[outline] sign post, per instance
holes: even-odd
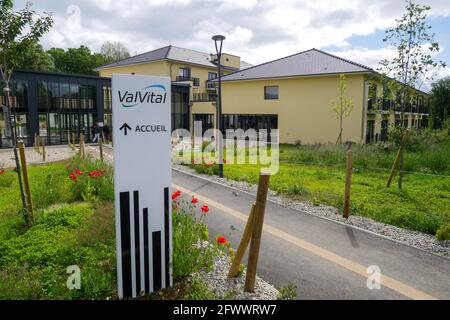
[[[132,298],[144,293],[150,293],[172,285],[172,245],[171,240],[172,236],[170,192],[171,188],[171,83],[169,77],[139,76],[135,75],[113,74],[112,82],[115,197],[115,210],[118,290],[119,298]]]

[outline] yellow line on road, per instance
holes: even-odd
[[[320,247],[297,237],[295,237],[281,230],[264,223],[264,231],[276,237],[295,245],[296,246],[311,253],[367,278],[371,275],[367,273],[367,268],[359,263],[352,261]],[[420,300],[435,300],[438,299],[426,293],[385,275],[381,275],[381,284],[411,299]],[[173,187],[185,193],[195,197],[211,206],[216,208],[223,212],[244,222],[247,222],[247,216],[240,212],[230,208],[207,197],[198,194],[190,190],[177,185],[173,183]]]

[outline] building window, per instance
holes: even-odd
[[[277,86],[265,86],[264,89],[264,98],[265,100],[269,100],[278,99],[279,97],[279,87]]]
[[[179,73],[176,80],[179,81],[190,81],[191,75],[191,69],[188,67],[180,67],[179,69]]]
[[[208,75],[208,80],[212,80],[216,78],[217,78],[217,73],[215,72],[209,72]]]
[[[176,92],[172,92],[172,130],[180,129],[184,129],[189,130],[189,111],[188,96],[186,93]]]
[[[366,143],[370,143],[373,142],[375,137],[374,134],[375,121],[373,120],[369,120],[367,121],[366,136]]]
[[[381,129],[380,136],[380,140],[384,142],[387,141],[388,135],[389,120],[382,120],[381,123]]]

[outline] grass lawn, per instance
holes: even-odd
[[[351,198],[351,214],[363,216],[382,222],[435,235],[440,228],[445,229],[450,223],[450,137],[445,133],[413,133],[405,157],[405,170],[408,171],[404,179],[404,186],[401,192],[397,187],[397,176],[393,181],[391,188],[386,187],[389,171],[396,154],[396,146],[353,146],[354,158],[354,167]],[[345,170],[346,148],[333,145],[316,145],[312,146],[280,145],[280,171],[270,178],[270,188],[279,193],[300,200],[306,200],[316,205],[322,204],[331,205],[342,210],[345,179]],[[257,183],[260,165],[242,164],[225,164],[224,175],[227,179]],[[213,174],[217,172],[217,165],[189,164],[199,173]],[[206,163],[210,162],[214,155],[208,153]],[[257,150],[246,150],[247,155]],[[199,153],[194,155],[200,159]]]

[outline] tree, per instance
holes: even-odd
[[[11,116],[11,111],[15,112],[15,110],[10,110],[10,80],[13,73],[28,52],[50,28],[53,24],[53,20],[50,14],[45,13],[41,15],[32,10],[32,3],[28,1],[23,9],[15,11],[13,7],[13,0],[2,0],[0,3],[0,75],[4,84],[5,102],[4,110],[12,142],[23,208],[25,222],[28,226],[32,224],[32,216],[27,210],[27,206],[23,187],[19,160],[17,150],[17,127],[15,121],[16,117]]]
[[[397,53],[396,57],[391,60],[384,59],[380,62],[381,66],[382,80],[383,85],[387,87],[389,92],[393,95],[394,109],[400,112],[400,129],[402,133],[407,129],[404,124],[405,111],[412,101],[415,89],[419,89],[425,80],[430,78],[428,75],[430,71],[444,64],[433,61],[432,56],[439,51],[439,45],[434,39],[434,34],[430,32],[431,27],[427,23],[427,14],[432,7],[416,4],[411,0],[406,0],[405,12],[402,17],[396,19],[396,26],[385,31],[385,37],[383,41],[388,42],[392,46],[396,48]],[[399,164],[400,168],[399,173],[398,188],[402,189],[404,161],[404,152],[401,151]]]
[[[105,63],[105,59],[102,54],[96,53],[92,53],[88,47],[82,45],[78,48],[70,48],[66,50],[58,48],[53,48],[47,51],[53,58],[55,66],[55,70],[59,72],[78,74],[93,75],[97,75],[97,72],[94,71],[95,68]]]
[[[120,42],[105,42],[102,46],[100,52],[104,57],[106,63],[110,63],[125,59],[129,57],[130,57],[130,53],[128,49]]]
[[[354,105],[352,100],[348,97],[346,95],[347,84],[345,75],[341,74],[339,77],[338,90],[338,100],[332,103],[332,110],[336,115],[336,117],[339,121],[340,129],[336,144],[342,145],[343,123],[344,119],[348,117],[351,113],[353,109]]]
[[[431,113],[430,117],[433,124],[433,128],[442,128],[445,123],[450,119],[450,77],[446,77],[432,83],[431,97]]]
[[[17,65],[17,69],[29,70],[38,71],[54,71],[55,67],[53,57],[45,51],[39,43],[33,43],[28,47],[26,52],[18,59]]]

